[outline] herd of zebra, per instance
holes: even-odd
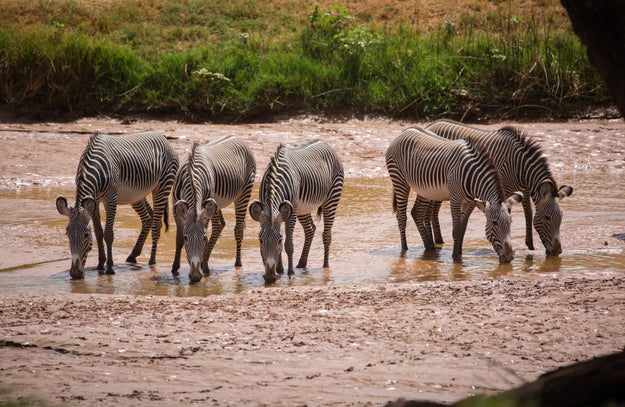
[[[304,230],[304,245],[296,268],[305,268],[315,229],[312,214],[323,217],[324,267],[329,267],[331,232],[344,183],[344,171],[339,155],[326,143],[317,139],[291,149],[280,143],[261,180],[258,200],[250,200],[256,173],[256,163],[250,148],[239,138],[227,136],[206,144],[194,143],[187,160],[180,165],[178,156],[163,134],[148,132],[118,136],[97,134],[90,137],[77,168],[75,206],[71,208],[63,195],[56,199],[57,211],[70,219],[65,231],[69,240],[71,257],[70,276],[75,279],[83,278],[87,254],[92,248],[92,223],[98,247],[98,271],[114,275],[112,249],[114,237],[113,226],[118,204],[130,204],[141,219],[141,231],[127,262],[136,263],[148,235],[152,232],[152,245],[149,265],[155,264],[157,247],[163,222],[167,231],[169,195],[173,196],[173,213],[176,225],[176,248],[171,272],[178,275],[181,251],[184,245],[190,268],[189,279],[195,283],[210,273],[208,261],[215,244],[225,226],[222,209],[234,202],[236,251],[235,266],[241,266],[241,248],[247,211],[260,225],[259,239],[265,282],[272,283],[283,273],[282,246],[288,255],[288,276],[293,275],[293,232],[298,219]],[[522,202],[526,223],[526,246],[533,251],[532,223],[549,255],[558,255],[562,252],[559,233],[562,215],[557,201],[572,194],[573,188],[567,184],[558,188],[540,146],[517,129],[507,126],[490,132],[448,120],[440,120],[424,128],[414,127],[406,129],[390,143],[386,153],[386,165],[392,184],[392,206],[399,227],[402,253],[408,249],[406,238],[407,206],[411,189],[418,194],[411,212],[427,252],[443,242],[438,217],[441,201],[449,201],[452,216],[453,260],[460,261],[462,253],[462,243],[469,217],[475,207],[479,208],[486,216],[486,236],[503,263],[512,261],[514,253],[510,240],[511,205]],[[99,202],[104,204],[106,216],[104,231],[100,220]],[[146,198],[151,192],[153,201],[151,207]],[[531,201],[535,204],[533,219]],[[212,233],[206,235],[210,223]]]

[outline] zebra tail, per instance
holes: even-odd
[[[165,227],[165,228],[166,233],[169,229],[169,208],[168,210],[169,204],[169,200],[168,198],[165,207],[163,219]]]
[[[317,215],[316,219],[318,222],[321,218],[321,217],[323,210],[323,206],[320,206],[317,210]]]

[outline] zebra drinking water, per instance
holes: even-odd
[[[573,194],[573,187],[564,184],[558,189],[557,184],[552,175],[547,160],[538,144],[513,127],[506,127],[493,131],[486,131],[449,120],[440,120],[429,125],[426,129],[431,131],[442,137],[453,140],[460,139],[469,139],[479,148],[487,151],[500,174],[505,194],[510,194],[517,190],[523,192],[523,206],[526,224],[526,245],[530,250],[534,250],[532,230],[532,210],[530,199],[534,202],[536,210],[533,220],[533,224],[545,248],[547,255],[559,255],[562,251],[559,231],[562,219],[562,212],[557,201]],[[432,206],[431,224],[434,230],[435,239],[438,244],[443,242],[438,221],[439,201]]]
[[[69,221],[66,230],[69,240],[72,259],[70,273],[72,278],[79,279],[84,277],[84,269],[87,256],[92,247],[92,237],[90,225],[92,220],[99,252],[97,270],[102,272],[106,261],[106,274],[114,274],[112,248],[114,237],[113,227],[117,206],[123,204],[130,204],[140,217],[142,225],[140,234],[132,251],[126,261],[130,263],[136,263],[136,258],[140,255],[150,229],[152,234],[152,246],[149,264],[153,265],[156,261],[156,252],[163,218],[167,231],[168,225],[167,207],[169,195],[178,166],[178,156],[163,134],[147,132],[118,136],[99,134],[91,136],[78,164],[76,179],[76,199],[74,208],[69,206],[65,197],[59,196],[56,200],[56,206],[59,213],[68,217]],[[100,201],[104,203],[106,214],[106,224],[103,232],[100,219],[99,206]],[[153,208],[148,204],[146,196],[152,192]],[[105,254],[103,238],[107,246]]]
[[[453,259],[459,262],[462,252],[462,245],[468,219],[475,206],[485,213],[486,219],[486,235],[499,257],[500,262],[510,262],[513,258],[513,252],[509,237],[511,220],[510,211],[511,205],[522,200],[522,194],[518,192],[506,199],[496,170],[487,155],[474,148],[470,141],[463,140],[451,141],[443,139],[420,128],[408,128],[392,141],[386,152],[386,164],[393,186],[393,209],[396,214],[400,234],[402,251],[408,250],[406,239],[406,211],[410,190],[414,189],[418,195],[411,213],[418,228],[427,251],[435,250],[429,219],[430,201],[450,201],[453,227]]]
[[[282,258],[282,242],[281,224],[285,222],[285,232],[286,238],[284,245],[288,260],[288,276],[294,274],[293,259],[293,235],[296,219],[302,224],[305,234],[304,244],[297,268],[305,268],[315,229],[311,214],[315,209],[318,215],[323,214],[324,226],[323,234],[324,254],[323,268],[329,267],[329,251],[331,240],[331,230],[335,217],[336,210],[342,191],[344,176],[343,166],[336,152],[327,144],[317,139],[294,148],[288,148],[281,144],[267,166],[260,185],[259,199],[252,202],[249,208],[251,217],[262,225],[259,234],[261,256],[265,267],[264,279],[268,283],[274,282],[283,271]]]
[[[245,218],[248,204],[253,186],[256,170],[256,164],[252,152],[243,140],[229,136],[222,138],[205,145],[194,144],[187,162],[181,166],[176,177],[173,190],[174,216],[177,225],[175,257],[172,267],[172,274],[179,274],[181,248],[184,244],[190,266],[189,278],[192,283],[201,280],[202,274],[209,275],[210,271],[208,261],[215,244],[225,226],[222,209],[234,202],[235,210],[235,226],[236,254],[235,267],[241,266],[241,247],[245,225]],[[209,241],[206,236],[209,221],[212,221],[212,231]]]

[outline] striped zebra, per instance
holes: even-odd
[[[488,156],[475,148],[469,140],[448,141],[420,128],[408,128],[392,141],[386,152],[386,164],[393,186],[393,209],[396,214],[403,253],[408,249],[406,238],[406,212],[410,190],[414,189],[418,195],[411,212],[424,243],[425,251],[433,251],[435,247],[429,222],[430,201],[450,201],[453,226],[453,259],[458,262],[461,258],[463,240],[469,216],[476,206],[486,215],[486,235],[499,257],[500,262],[510,262],[514,255],[510,241],[511,205],[522,200],[522,193],[516,193],[506,199],[497,173]]]
[[[175,256],[171,271],[175,276],[179,273],[181,249],[184,245],[190,267],[189,277],[191,282],[201,281],[202,275],[210,275],[208,263],[209,257],[225,225],[222,209],[234,202],[235,210],[235,223],[234,232],[236,244],[236,254],[235,267],[241,267],[241,246],[244,232],[247,207],[253,186],[256,170],[256,164],[252,152],[244,141],[235,137],[227,136],[204,145],[194,143],[187,162],[182,165],[177,173],[173,189],[174,217],[177,227]],[[209,221],[213,221],[210,239],[206,237]]]
[[[84,269],[87,256],[92,247],[91,220],[94,228],[99,253],[97,271],[103,271],[106,262],[106,274],[114,274],[112,248],[114,237],[113,227],[118,205],[130,204],[140,217],[142,226],[136,243],[126,262],[136,263],[136,258],[140,255],[150,229],[152,234],[152,246],[149,265],[155,264],[157,246],[163,219],[168,230],[168,198],[178,166],[178,157],[166,138],[161,133],[148,132],[118,136],[99,134],[91,136],[78,164],[76,179],[76,199],[74,208],[69,206],[65,197],[59,196],[56,200],[56,206],[59,213],[70,218],[65,232],[69,239],[72,260],[70,274],[73,279],[84,278]],[[100,220],[99,205],[100,201],[104,203],[106,218],[104,232]],[[153,206],[152,208],[145,197],[152,192]],[[107,247],[105,253],[103,239]]]
[[[559,189],[550,170],[547,160],[540,146],[516,128],[507,126],[494,131],[486,131],[449,120],[441,120],[429,125],[427,129],[447,139],[470,139],[476,146],[487,151],[500,174],[505,193],[510,194],[515,191],[523,191],[524,197],[522,202],[525,216],[526,230],[525,243],[530,250],[534,250],[532,227],[532,209],[530,198],[534,203],[536,210],[533,220],[533,224],[546,250],[546,255],[559,255],[562,251],[559,231],[562,218],[562,212],[557,201],[573,194],[573,187],[563,184]],[[443,243],[438,220],[440,202],[433,205],[431,221],[437,243]]]
[[[274,282],[283,271],[282,258],[282,241],[281,224],[285,222],[285,232],[286,238],[284,245],[288,260],[288,276],[294,274],[293,259],[293,233],[297,218],[302,225],[306,236],[297,268],[305,268],[315,229],[311,213],[316,210],[319,217],[323,213],[324,227],[323,234],[324,256],[323,268],[329,267],[329,250],[331,242],[331,231],[342,190],[344,178],[343,166],[336,152],[327,144],[317,139],[293,148],[288,148],[281,144],[269,163],[260,184],[259,199],[252,202],[249,208],[251,217],[262,225],[259,234],[261,256],[265,267],[264,279],[268,283]]]

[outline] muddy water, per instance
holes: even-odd
[[[321,223],[318,227],[306,270],[297,270],[292,278],[282,277],[274,286],[321,286],[412,281],[455,280],[512,277],[537,279],[547,278],[554,273],[582,275],[625,273],[625,254],[623,248],[612,235],[625,232],[625,222],[622,211],[625,195],[620,187],[625,180],[625,174],[571,173],[560,177],[559,182],[575,185],[574,195],[560,202],[565,214],[561,230],[564,252],[558,258],[546,258],[538,237],[534,232],[537,250],[529,251],[524,246],[524,224],[521,206],[514,208],[512,237],[517,252],[512,264],[500,265],[494,252],[484,236],[484,216],[476,210],[471,217],[465,239],[463,263],[454,263],[451,258],[451,223],[448,206],[444,204],[441,214],[442,229],[447,243],[434,255],[424,255],[422,243],[415,226],[409,223],[408,234],[409,251],[401,257],[396,220],[390,209],[390,181],[386,178],[351,178],[347,180],[334,228],[329,270],[322,267]],[[210,261],[212,275],[191,286],[188,280],[188,266],[184,255],[180,276],[175,278],[169,271],[175,248],[175,226],[161,237],[156,267],[147,266],[149,247],[145,247],[138,265],[125,264],[124,260],[130,251],[138,234],[139,220],[130,207],[121,207],[116,218],[114,251],[116,275],[98,275],[95,269],[97,254],[95,246],[88,259],[85,280],[74,281],[69,278],[69,250],[64,231],[66,220],[53,208],[56,195],[74,196],[71,189],[35,189],[0,190],[0,199],[4,207],[20,207],[11,217],[0,220],[0,233],[14,236],[9,244],[15,245],[11,259],[0,259],[0,294],[17,293],[90,293],[182,296],[202,296],[243,291],[264,286],[262,265],[257,244],[258,224],[249,218],[243,246],[243,267],[233,268],[234,240],[233,236],[234,214],[230,207],[225,210],[227,226],[216,246]],[[301,249],[303,235],[298,224],[295,236],[295,262]]]

